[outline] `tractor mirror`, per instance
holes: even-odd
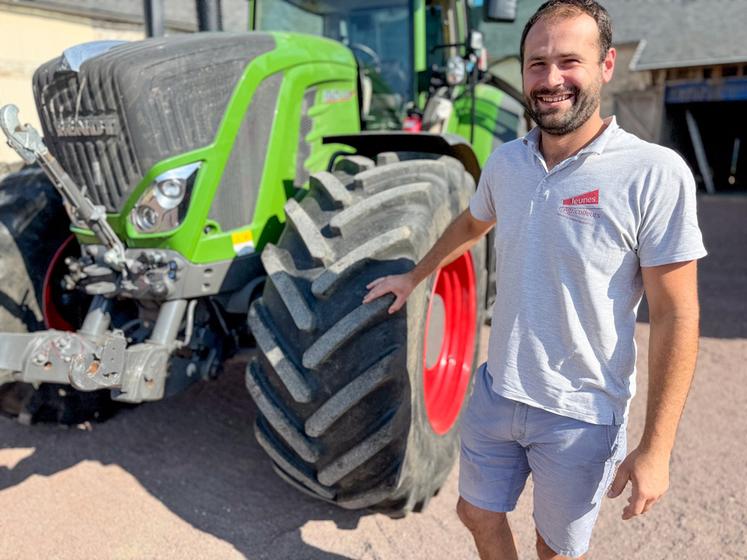
[[[485,18],[487,21],[502,22],[512,22],[516,19],[517,9],[517,0],[486,0],[484,5],[485,7]]]
[[[482,32],[474,30],[470,30],[469,34],[468,45],[471,50],[479,54],[484,47],[484,37]]]

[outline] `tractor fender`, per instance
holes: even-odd
[[[477,157],[468,141],[456,134],[450,133],[437,134],[424,132],[416,133],[400,131],[368,131],[355,134],[328,136],[323,139],[323,143],[334,143],[347,145],[355,149],[359,155],[375,159],[376,155],[383,152],[418,152],[442,155],[448,155],[460,161],[466,170],[475,180],[476,185],[479,181],[481,170]]]

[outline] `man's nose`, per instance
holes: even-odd
[[[558,67],[558,66],[554,64],[550,64],[548,67],[546,77],[547,86],[550,88],[554,88],[559,86],[563,84],[564,80],[562,73]]]

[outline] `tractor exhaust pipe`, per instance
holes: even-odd
[[[197,9],[198,31],[223,31],[222,20],[222,13],[220,0],[197,0],[196,5]]]
[[[160,37],[164,36],[165,29],[164,6],[163,0],[144,0],[144,19],[145,23],[146,37]]]

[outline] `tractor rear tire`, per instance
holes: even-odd
[[[0,179],[0,332],[26,333],[44,329],[44,280],[51,262],[59,250],[70,238],[70,223],[58,193],[38,167],[28,167]],[[66,424],[76,424],[87,420],[102,419],[112,414],[114,409],[108,391],[87,393],[77,391],[67,385],[43,384],[36,388],[27,383],[11,382],[0,384],[0,411],[15,417],[25,423],[44,421]],[[0,382],[10,378],[10,372],[0,370]]]
[[[247,366],[246,385],[258,408],[255,435],[281,477],[305,493],[348,509],[371,509],[397,518],[412,510],[420,511],[440,488],[451,469],[458,449],[457,427],[462,405],[470,392],[477,354],[485,288],[485,242],[417,287],[401,310],[389,315],[390,295],[362,305],[367,284],[379,277],[408,271],[421,259],[456,216],[465,209],[476,185],[455,158],[387,153],[378,155],[378,165],[368,158],[353,155],[339,160],[334,172],[313,174],[309,192],[300,203],[290,199],[286,206],[287,225],[277,244],[266,246],[261,257],[268,276],[263,295],[251,305],[248,322],[260,350]],[[445,333],[437,346],[440,361],[426,367],[426,322],[437,294],[446,312]]]

